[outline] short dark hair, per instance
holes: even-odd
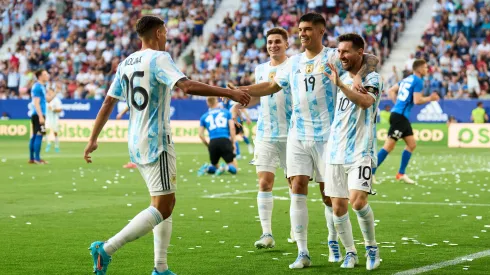
[[[35,74],[36,78],[39,78],[42,74],[42,73],[47,70],[44,69],[40,69],[36,71]]]
[[[355,33],[346,33],[341,35],[337,38],[337,39],[339,43],[342,42],[352,42],[353,48],[357,50],[362,48],[363,50],[365,46],[365,44],[364,39],[359,35]]]
[[[299,23],[304,22],[312,22],[312,24],[317,25],[321,25],[326,28],[326,21],[324,17],[321,14],[317,13],[307,13],[300,17]]]
[[[420,67],[426,64],[427,62],[423,59],[418,59],[414,61],[412,66],[412,70],[414,71],[418,69]]]
[[[267,31],[266,35],[266,39],[269,35],[277,34],[281,35],[284,40],[287,41],[288,41],[288,32],[283,28],[279,27],[275,27]]]
[[[145,37],[148,33],[150,31],[157,27],[162,27],[160,26],[164,25],[164,21],[160,18],[156,16],[150,15],[145,15],[140,18],[136,23],[136,31],[139,37]]]
[[[477,106],[483,106],[483,102],[479,101],[478,103],[477,101]]]

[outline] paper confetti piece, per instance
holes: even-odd
[[[14,219],[17,217],[13,215],[9,216]]]
[[[476,216],[477,221],[478,220],[482,220],[482,216]]]
[[[31,225],[31,222],[26,222],[26,225]]]

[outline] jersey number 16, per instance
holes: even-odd
[[[147,106],[148,105],[149,97],[147,90],[140,86],[134,87],[134,78],[136,77],[140,77],[140,78],[144,76],[144,71],[135,71],[132,75],[130,80],[129,78],[125,73],[122,78],[122,79],[125,83],[126,89],[126,97],[133,107],[140,111],[144,110]],[[140,94],[143,98],[143,100],[141,104],[137,103],[135,99],[136,94]]]

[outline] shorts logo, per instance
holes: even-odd
[[[398,130],[395,130],[393,136],[394,137],[398,139],[402,137],[403,134],[404,133]]]
[[[176,180],[176,175],[172,175],[171,178],[171,184],[175,184],[174,185],[177,183]]]
[[[367,181],[366,181],[361,185],[364,187],[369,187],[369,185]]]

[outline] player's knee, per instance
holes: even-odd
[[[336,202],[332,205],[334,215],[338,217],[340,217],[344,215],[348,212],[348,207],[347,203],[342,203],[340,200]]]
[[[154,200],[152,204],[156,208],[157,208],[161,215],[162,215],[163,219],[167,219],[172,213],[176,202],[176,198],[172,193],[170,197],[169,195],[163,196],[159,196],[158,199]]]
[[[259,179],[259,187],[260,191],[265,192],[271,192],[272,190],[274,181],[266,177],[264,177]]]
[[[414,144],[407,144],[407,148],[406,148],[409,152],[413,152],[416,148],[416,146],[417,148],[416,143],[412,143]]]
[[[360,194],[358,195],[351,196],[350,201],[351,204],[353,209],[356,210],[360,210],[364,208],[367,203],[367,196],[365,196]]]

